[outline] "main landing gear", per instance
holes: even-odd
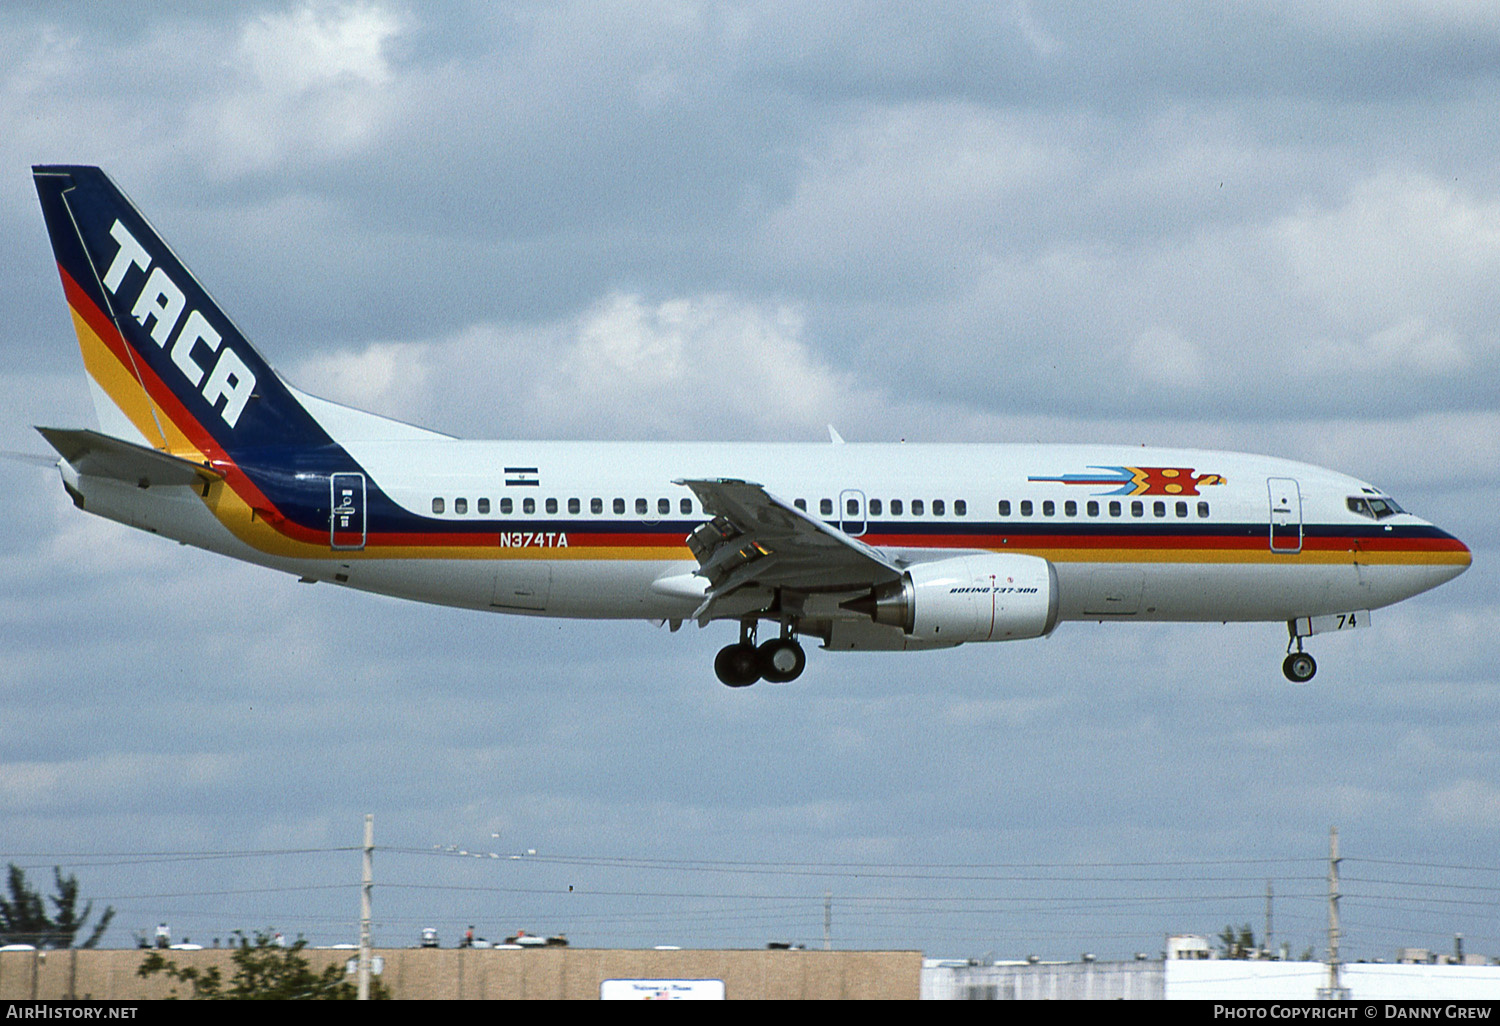
[[[1310,681],[1316,673],[1317,666],[1313,656],[1303,651],[1303,636],[1296,633],[1294,620],[1288,623],[1289,632],[1288,653],[1282,664],[1283,675],[1291,682],[1301,684]],[[1290,651],[1295,644],[1296,652]]]
[[[804,670],[806,663],[806,653],[790,632],[790,625],[784,622],[781,636],[756,645],[756,621],[748,620],[741,623],[741,642],[722,648],[715,659],[715,672],[721,682],[730,687],[746,687],[762,679],[772,683],[785,683],[796,679]]]

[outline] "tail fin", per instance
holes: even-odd
[[[176,453],[197,453],[209,458],[267,446],[315,446],[332,441],[318,422],[250,344],[148,222],[101,169],[87,166],[34,166],[34,179],[88,374],[101,427],[109,434]]]

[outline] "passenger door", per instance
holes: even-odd
[[[1270,526],[1269,535],[1270,549],[1274,552],[1291,554],[1300,552],[1303,540],[1302,506],[1298,481],[1290,478],[1268,478],[1269,517]]]

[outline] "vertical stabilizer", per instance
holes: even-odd
[[[101,169],[87,166],[34,166],[34,179],[103,430],[109,434],[179,454],[196,454],[210,459],[269,446],[319,446],[331,442],[325,432],[143,216]]]

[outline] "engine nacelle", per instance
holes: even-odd
[[[945,643],[1015,640],[1046,636],[1054,629],[1058,616],[1058,588],[1056,570],[1048,560],[1030,555],[991,554],[954,557],[910,566],[901,580],[876,589],[869,596],[844,603],[842,607],[869,615],[877,623],[900,627],[910,638]]]

